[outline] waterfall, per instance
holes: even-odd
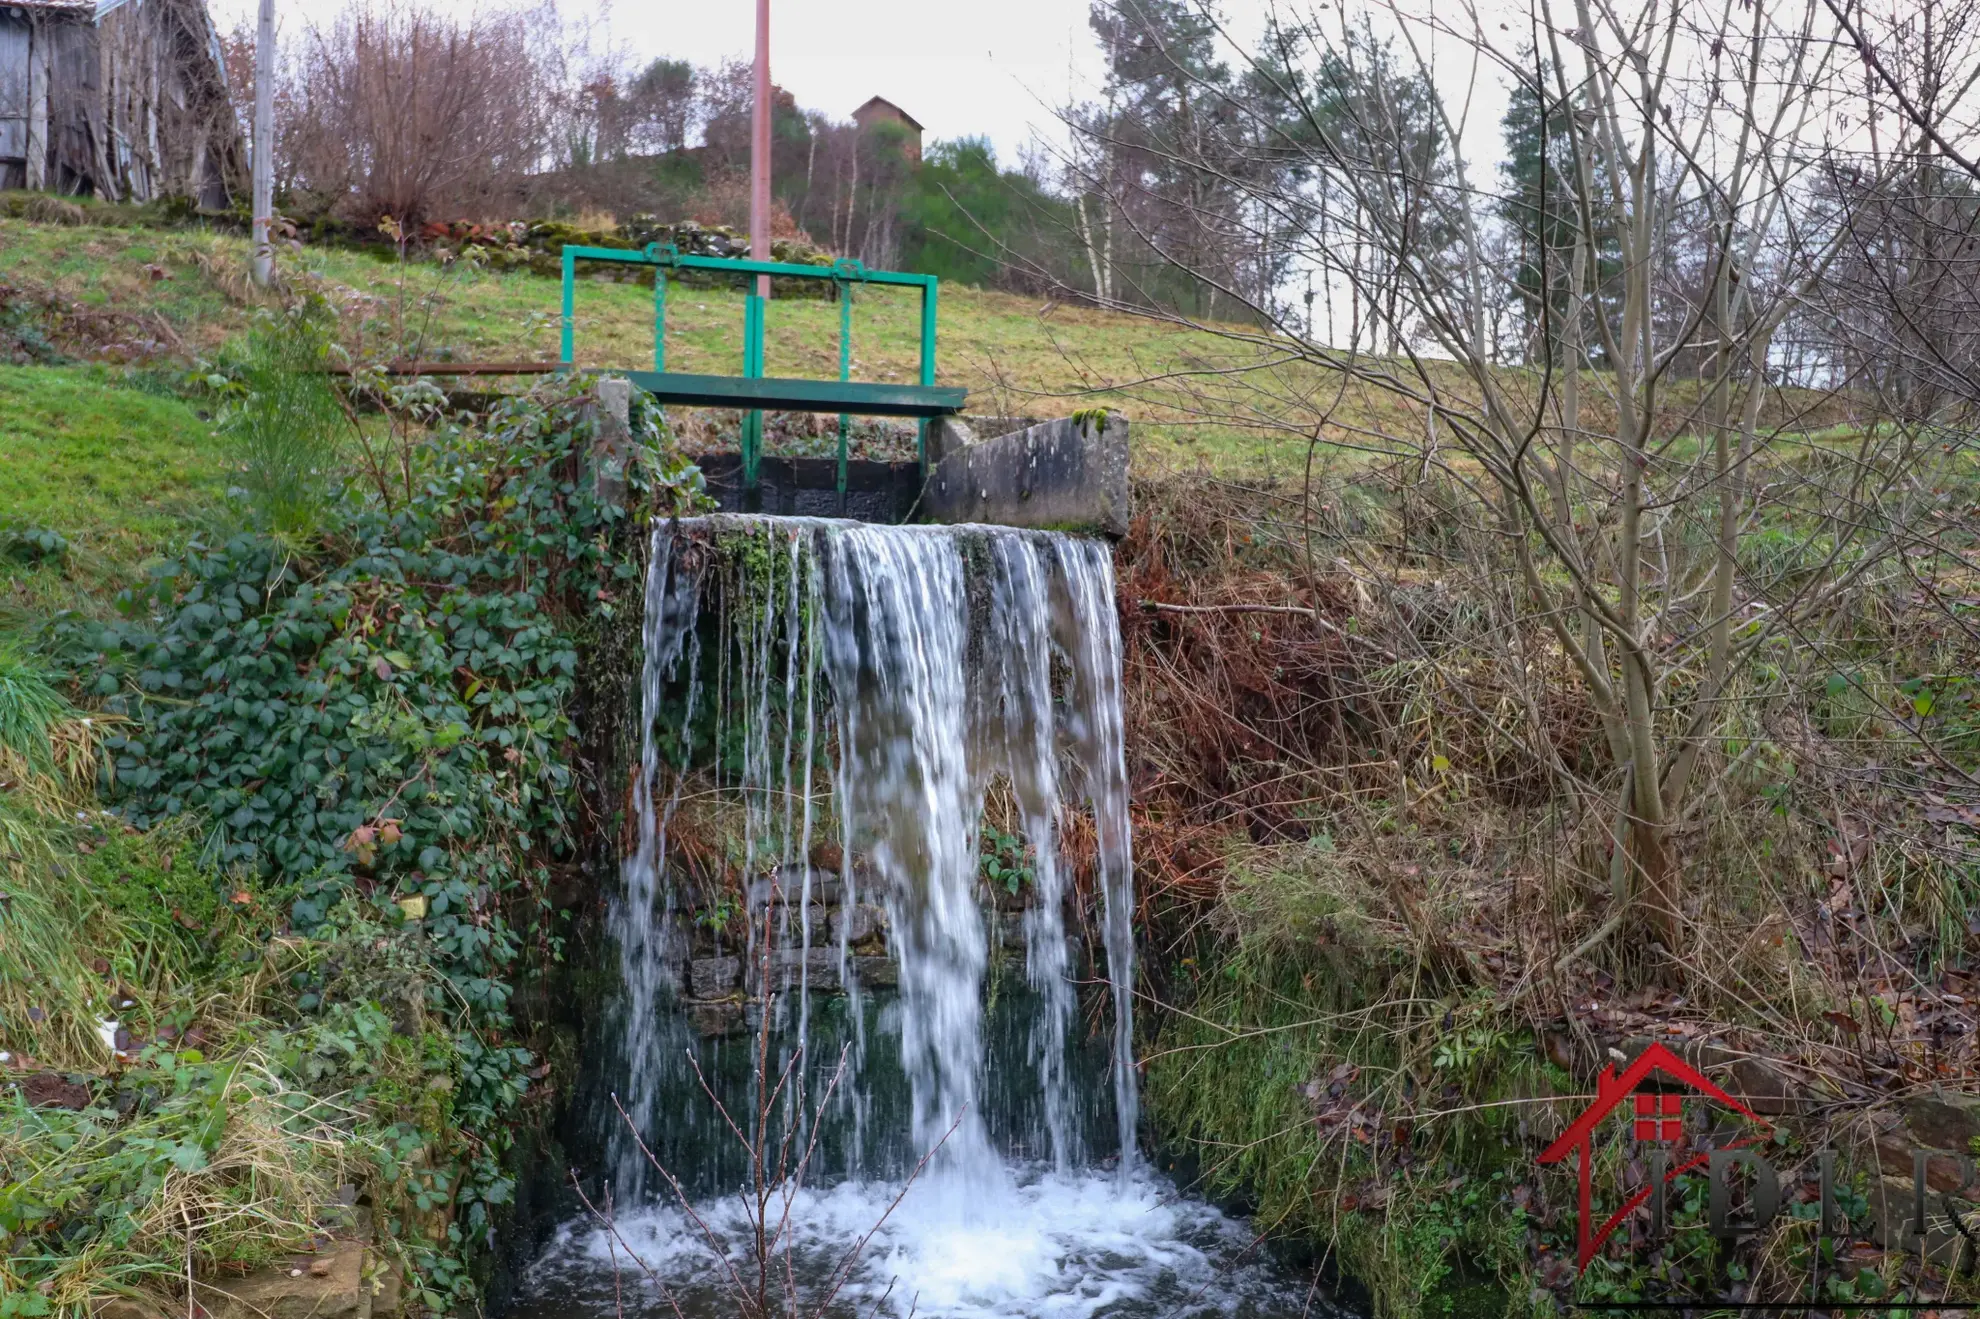
[[[809,1044],[816,943],[814,832],[827,809],[834,816],[844,873],[836,878],[841,912],[875,899],[884,909],[899,980],[899,1054],[911,1093],[912,1149],[935,1152],[930,1176],[961,1201],[993,1191],[1007,1176],[990,1139],[979,1087],[985,1064],[983,1009],[989,949],[979,876],[979,827],[990,782],[1007,783],[1032,854],[1030,899],[1022,914],[1025,972],[1038,1006],[1028,1034],[1050,1162],[1061,1171],[1087,1160],[1066,1060],[1076,1008],[1066,930],[1067,868],[1057,846],[1062,803],[1080,802],[1093,812],[1107,974],[1114,985],[1113,1089],[1121,1167],[1134,1164],[1135,1076],[1132,1053],[1131,865],[1121,738],[1119,647],[1109,550],[1101,543],[1063,535],[992,528],[891,527],[806,519],[713,516],[655,528],[646,589],[640,767],[631,791],[636,833],[610,919],[625,985],[623,1110],[641,1133],[655,1127],[659,1093],[677,1079],[682,1032],[667,1028],[668,1004],[681,987],[687,901],[669,881],[668,832],[692,763],[703,702],[703,614],[716,612],[715,740],[712,783],[741,799],[741,872],[752,881],[768,873],[796,918],[775,958],[795,976],[796,999],[779,1062]],[[621,1122],[613,1144],[618,1196],[636,1202],[655,1192],[646,1158]],[[830,978],[858,994],[862,988],[847,937],[856,922],[840,919]],[[712,591],[736,546],[747,546],[749,590]],[[821,738],[832,746],[829,802],[820,802],[811,775]],[[761,958],[754,922],[739,959],[747,969]]]
[[[685,776],[675,773],[672,794],[657,808],[653,794],[661,774],[659,747],[650,722],[659,705],[662,687],[687,654],[689,674],[685,717],[680,731],[684,755],[691,751],[693,720],[700,695],[699,646],[694,625],[698,612],[699,573],[686,566],[676,571],[672,539],[655,536],[649,566],[642,633],[643,659],[640,686],[644,727],[639,769],[631,787],[638,842],[622,866],[623,890],[613,904],[609,921],[619,947],[621,979],[626,997],[624,1056],[628,1067],[626,1121],[607,1123],[620,1196],[635,1203],[647,1194],[649,1167],[631,1134],[649,1129],[655,1118],[653,1106],[666,1054],[679,1044],[680,1031],[668,1031],[664,1008],[679,988],[678,975],[685,954],[672,891],[661,884],[667,832]]]
[[[615,1212],[609,1231],[588,1215],[568,1223],[535,1266],[516,1313],[527,1317],[734,1314],[736,1278],[767,1230],[786,1309],[832,1316],[1107,1316],[1308,1314],[1311,1291],[1261,1260],[1254,1233],[1167,1182],[1136,1155],[1132,859],[1123,737],[1121,653],[1109,546],[1073,536],[990,527],[892,527],[813,519],[715,515],[655,528],[645,592],[637,768],[630,773],[619,892],[607,910],[620,981],[582,1062],[608,1149],[599,1193]],[[736,1131],[775,1109],[766,1132],[782,1149],[768,1224],[748,1208],[752,1171]],[[989,885],[984,825],[994,814],[1003,869]]]

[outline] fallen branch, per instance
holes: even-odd
[[[1187,605],[1141,600],[1137,605],[1145,613],[1202,614],[1265,614],[1302,617],[1309,620],[1319,629],[1363,646],[1392,663],[1397,661],[1396,654],[1365,636],[1347,631],[1329,621],[1314,608],[1299,606],[1242,603],[1207,605]]]
[[[1306,607],[1259,604],[1188,605],[1172,604],[1143,600],[1138,603],[1143,612],[1158,612],[1188,614],[1221,613],[1257,613],[1302,616],[1324,623],[1313,609]]]

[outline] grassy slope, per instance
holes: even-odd
[[[970,412],[997,415],[1062,415],[1102,404],[1123,410],[1133,421],[1136,464],[1143,469],[1201,465],[1251,476],[1298,471],[1315,428],[1324,421],[1336,455],[1354,462],[1359,442],[1369,435],[1422,436],[1429,425],[1420,410],[1373,388],[1309,366],[1278,364],[1271,346],[1248,344],[1223,334],[958,285],[941,289],[937,380],[970,389]],[[209,353],[241,329],[251,313],[245,241],[215,233],[0,222],[0,283],[56,291],[88,316],[123,322],[120,330],[98,329],[98,339],[149,339],[179,356]],[[543,276],[414,263],[405,267],[346,250],[304,249],[284,257],[285,268],[311,278],[343,311],[346,336],[365,356],[554,361],[558,350],[559,283]],[[653,347],[653,292],[594,269],[580,283],[576,304],[578,362],[586,366],[650,367]],[[676,287],[668,300],[668,366],[681,371],[740,372],[742,292]],[[909,290],[860,289],[853,316],[855,379],[906,382],[918,379],[918,296]],[[838,308],[819,299],[774,300],[768,313],[770,374],[831,378],[838,373]],[[1820,428],[1840,419],[1823,399],[1797,397],[1769,402],[1768,422]],[[1670,381],[1662,402],[1675,428],[1696,388],[1690,381]],[[1602,384],[1592,379],[1582,401],[1587,425],[1601,426]],[[1501,386],[1515,397],[1532,391],[1538,380],[1508,369]],[[1436,367],[1438,389],[1458,396],[1469,392],[1456,371]]]
[[[133,566],[184,536],[217,502],[225,488],[226,465],[213,429],[181,400],[132,388],[104,367],[0,367],[0,517],[56,529],[72,542],[71,571],[66,586],[53,575],[0,561],[0,603],[40,610],[69,604],[69,588],[114,587],[126,581]]]
[[[103,550],[140,554],[182,529],[185,515],[219,491],[223,470],[220,449],[210,426],[180,400],[121,386],[101,368],[0,367],[0,505],[19,517],[100,538]]]
[[[970,388],[972,412],[1009,415],[1059,415],[1106,403],[1134,419],[1138,460],[1164,465],[1207,463],[1219,468],[1293,465],[1301,459],[1313,418],[1335,402],[1335,381],[1319,371],[1270,367],[1258,350],[1208,333],[1007,294],[949,285],[941,290],[938,380]],[[139,317],[133,331],[189,353],[209,353],[244,324],[251,306],[241,277],[247,249],[240,239],[210,234],[0,222],[0,283],[53,289],[88,313]],[[555,360],[559,285],[541,276],[412,265],[406,272],[367,255],[309,249],[288,258],[288,265],[316,277],[345,311],[348,331],[372,353],[389,356],[396,341],[424,357]],[[643,367],[652,362],[652,290],[587,276],[577,295],[577,353],[581,365]],[[669,300],[669,366],[680,370],[739,371],[742,300],[739,290],[676,289]],[[919,309],[915,295],[903,290],[862,289],[855,308],[853,375],[860,380],[916,380]],[[838,369],[838,308],[808,299],[773,302],[769,315],[769,372],[830,378]],[[1419,428],[1389,400],[1351,395],[1343,403],[1358,423]],[[1225,373],[1240,368],[1262,389],[1238,397]]]

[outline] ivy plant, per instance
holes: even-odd
[[[422,1236],[422,1295],[439,1310],[471,1291],[463,1261],[513,1190],[502,1163],[534,1060],[518,1039],[509,1001],[532,958],[555,959],[560,948],[547,891],[551,867],[574,859],[577,733],[573,705],[581,652],[598,624],[635,600],[641,585],[630,516],[688,510],[702,500],[699,473],[670,450],[655,409],[634,408],[635,451],[622,500],[600,495],[587,458],[596,426],[579,384],[556,384],[505,404],[484,419],[440,420],[398,458],[410,478],[400,489],[353,487],[307,537],[248,534],[190,545],[119,599],[119,620],[67,624],[69,653],[84,653],[78,677],[122,722],[112,741],[104,791],[137,828],[187,816],[205,822],[209,864],[252,873],[292,895],[288,923],[303,938],[358,918],[389,923],[417,916],[428,1069],[448,1101],[408,1120],[380,1160],[386,1179],[407,1178]],[[358,1037],[381,1020],[331,988],[339,967],[296,970],[292,1002],[305,1015],[344,1005],[332,1035]]]

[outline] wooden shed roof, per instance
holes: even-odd
[[[857,121],[861,121],[870,111],[889,111],[917,131],[923,130],[924,126],[899,106],[883,97],[875,95],[852,112],[852,117]]]

